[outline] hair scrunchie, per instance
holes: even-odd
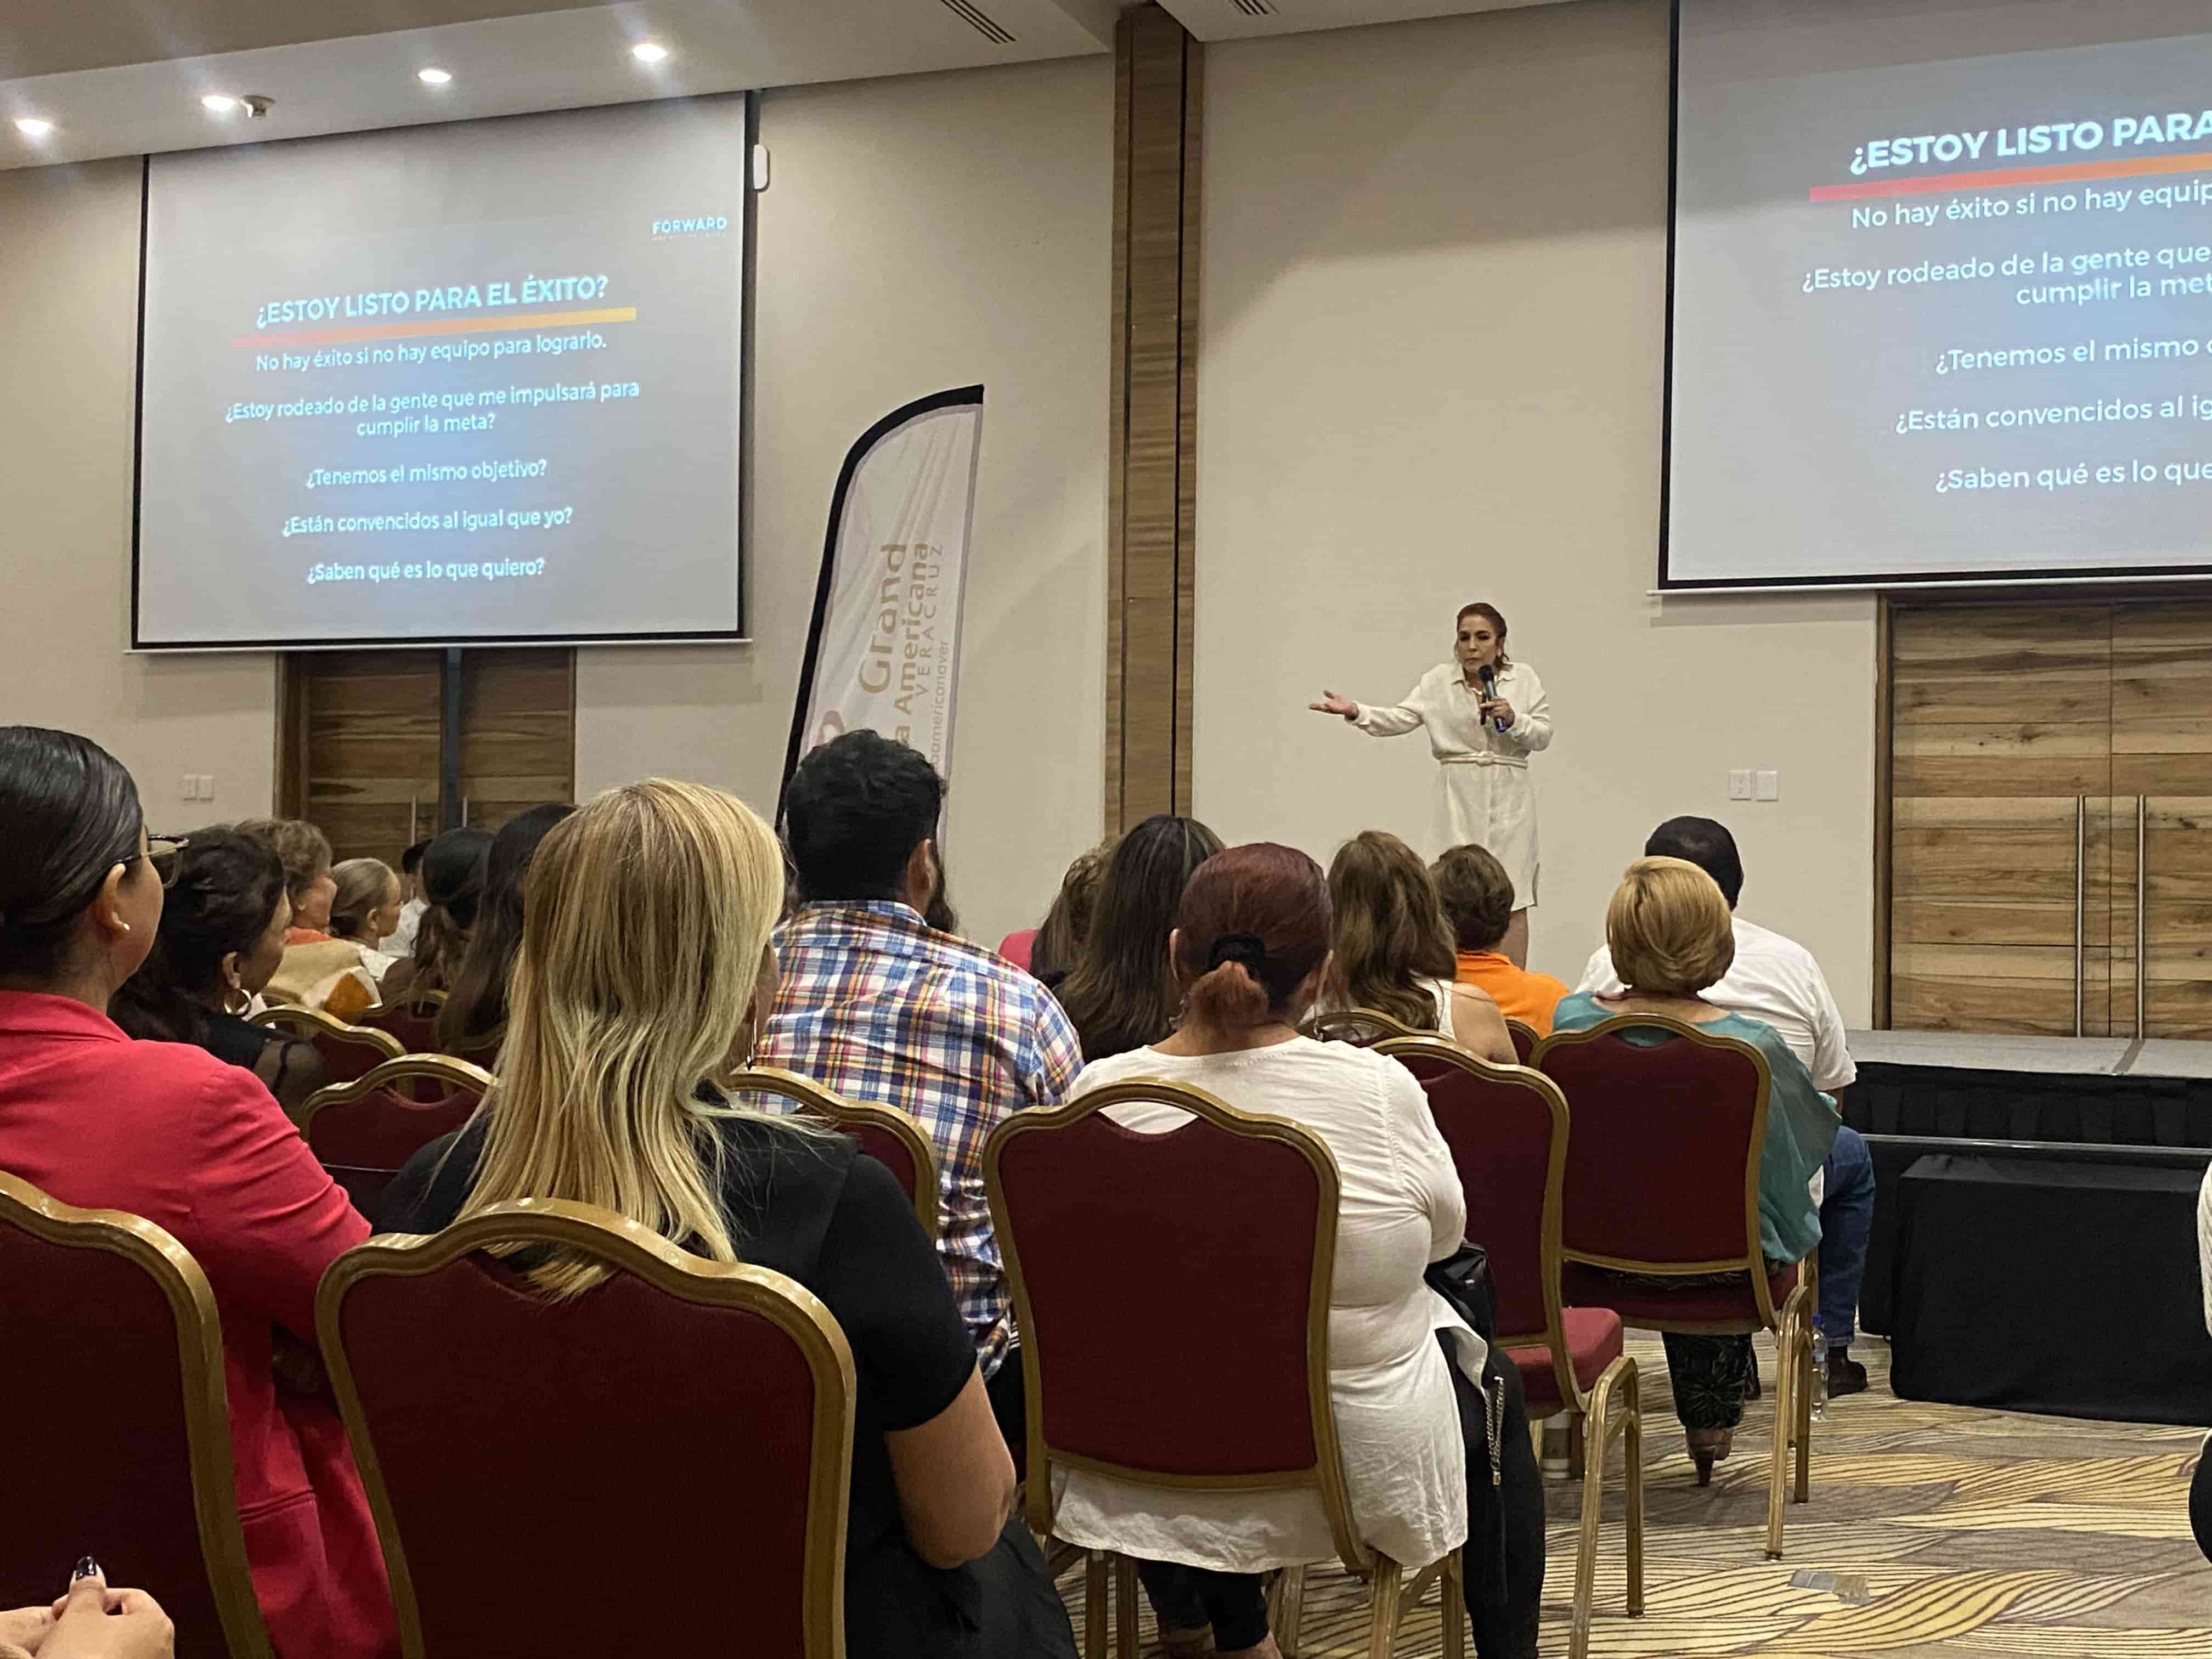
[[[1222,933],[1216,938],[1208,951],[1207,968],[1209,971],[1226,962],[1238,962],[1257,978],[1266,957],[1265,944],[1258,936],[1249,932],[1238,931]]]

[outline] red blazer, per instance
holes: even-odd
[[[237,1491],[246,1547],[265,1620],[283,1659],[344,1659],[397,1652],[393,1618],[373,1524],[333,1407],[275,1390],[270,1363],[274,1325],[314,1344],[314,1292],[326,1265],[371,1232],[256,1076],[191,1045],[132,1040],[93,1007],[58,996],[0,990],[0,1166],[74,1206],[116,1208],[146,1218],[172,1233],[207,1273],[222,1317]]]

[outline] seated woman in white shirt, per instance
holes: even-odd
[[[1329,894],[1318,866],[1294,848],[1255,843],[1215,854],[1191,875],[1169,944],[1176,975],[1188,994],[1183,1023],[1163,1042],[1087,1065],[1070,1096],[1137,1078],[1159,1078],[1206,1090],[1241,1110],[1291,1119],[1322,1138],[1338,1164],[1340,1204],[1329,1337],[1331,1393],[1354,1522],[1366,1543],[1409,1568],[1433,1562],[1468,1539],[1471,1460],[1462,1413],[1481,1424],[1483,1342],[1423,1280],[1426,1265],[1455,1250],[1464,1234],[1463,1191],[1419,1083],[1398,1063],[1349,1044],[1315,1042],[1297,1034],[1329,971]],[[1275,1567],[1333,1559],[1334,1541],[1318,1499],[1307,1494],[1165,1491],[1072,1469],[1058,1473],[1057,1536],[1138,1558],[1170,1653],[1203,1652],[1209,1629],[1215,1653],[1274,1658],[1259,1575]],[[1504,1538],[1505,1605],[1470,1606],[1482,1655],[1533,1655],[1542,1577],[1542,1498],[1525,1430],[1510,1416],[1502,1435],[1505,1481]],[[1109,1109],[1116,1121],[1138,1131],[1164,1132],[1188,1120],[1175,1109],[1137,1103]],[[1488,1449],[1478,1446],[1472,1462],[1489,1487]]]
[[[1516,1057],[1502,1014],[1488,993],[1478,986],[1456,984],[1457,950],[1432,874],[1410,847],[1394,835],[1370,829],[1340,847],[1328,872],[1334,973],[1326,1006],[1375,1009],[1419,1031],[1431,1031],[1490,1061],[1512,1065]]]

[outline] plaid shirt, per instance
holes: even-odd
[[[1082,1066],[1078,1036],[1055,1000],[1037,981],[989,951],[929,927],[904,902],[866,901],[807,905],[777,932],[781,992],[757,1055],[761,1062],[796,1072],[852,1099],[890,1104],[915,1118],[932,1144],[939,1165],[941,1210],[937,1244],[986,1376],[996,1370],[1013,1340],[1008,1296],[984,1190],[981,1150],[991,1130],[1013,1111],[1058,1104]]]

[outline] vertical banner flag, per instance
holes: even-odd
[[[981,385],[941,392],[894,410],[862,434],[847,455],[836,483],[785,770],[786,784],[805,752],[847,731],[866,727],[912,746],[945,773],[951,750],[963,594],[974,498],[984,391]]]

